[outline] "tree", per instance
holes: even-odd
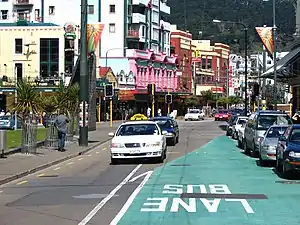
[[[218,105],[226,106],[224,105],[229,104],[228,98],[226,97],[222,97],[217,100]]]
[[[240,97],[236,96],[229,96],[228,99],[228,104],[230,105],[234,105],[241,104],[242,103],[242,99]]]
[[[195,106],[198,105],[198,98],[193,96],[192,98],[187,98],[184,100],[184,104],[189,107]]]
[[[207,106],[213,102],[215,98],[215,96],[212,92],[211,90],[206,90],[208,91],[201,91],[201,101],[203,101]]]
[[[30,113],[35,114],[39,113],[42,109],[42,103],[39,92],[38,92],[36,88],[30,84],[27,80],[19,80],[16,87],[17,97],[17,101],[12,110],[17,112],[18,116],[22,119],[22,122],[24,122],[26,117],[32,114]]]

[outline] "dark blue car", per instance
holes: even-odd
[[[160,127],[162,131],[167,131],[166,140],[167,138],[167,143],[170,145],[177,145],[175,144],[179,142],[179,130],[178,123],[171,117],[155,117],[148,119],[151,121],[155,121]]]
[[[295,124],[288,127],[285,132],[282,136],[279,136],[279,140],[276,149],[276,169],[280,174],[281,172],[282,177],[288,177],[292,171],[300,170],[300,124]]]

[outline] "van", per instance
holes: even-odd
[[[258,111],[252,114],[251,114],[245,127],[244,136],[244,144],[243,142],[245,153],[248,154],[253,157],[257,157],[258,156],[259,146],[260,143],[263,139],[264,134],[268,129],[270,126],[275,125],[288,125],[292,124],[292,121],[290,117],[287,113],[281,111],[265,110],[261,110],[263,111]]]

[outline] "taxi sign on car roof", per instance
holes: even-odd
[[[136,114],[130,118],[131,121],[138,120],[148,120],[148,119],[145,115],[141,114]]]

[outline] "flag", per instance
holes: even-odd
[[[262,42],[269,54],[273,57],[274,49],[273,36],[272,27],[257,27],[255,28]]]
[[[97,23],[99,24],[88,24],[87,27],[87,35],[88,49],[88,53],[96,52],[95,51],[100,41],[103,29],[104,29],[104,24],[103,24]]]

